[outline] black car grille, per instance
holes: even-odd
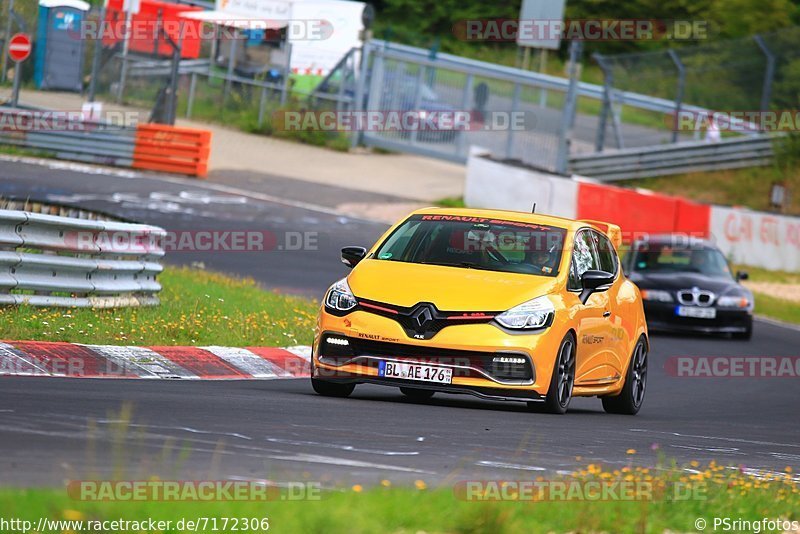
[[[479,369],[499,381],[532,381],[534,377],[533,369],[529,358],[526,354],[518,352],[491,352],[458,350],[430,347],[424,347],[350,337],[333,334],[324,334],[320,342],[319,355],[321,362],[336,365],[341,365],[354,358],[366,356],[370,357],[414,361],[431,364],[455,366],[453,376],[472,377],[482,377],[481,373],[463,367],[469,367]],[[329,337],[347,341],[347,346],[328,342]]]
[[[688,305],[695,305],[705,307],[709,306],[713,303],[715,296],[713,292],[704,290],[692,289],[678,291],[678,300],[681,304]]]
[[[392,319],[399,323],[408,337],[427,340],[435,336],[438,332],[447,327],[460,324],[477,324],[491,322],[500,312],[463,312],[439,311],[433,303],[422,302],[410,307],[403,307],[359,298],[358,302],[360,310]]]

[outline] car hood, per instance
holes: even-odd
[[[658,289],[674,291],[696,287],[713,292],[718,295],[736,292],[743,294],[748,291],[733,280],[720,277],[712,277],[698,273],[684,272],[660,273],[648,273],[632,272],[629,279],[643,289]]]
[[[367,299],[409,308],[420,302],[431,302],[441,311],[504,311],[532,299],[555,291],[558,283],[556,278],[523,274],[506,273],[474,269],[416,264],[392,261],[368,259],[361,261],[348,278],[348,284],[357,299]]]

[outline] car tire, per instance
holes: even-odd
[[[753,329],[752,318],[749,323],[748,323],[744,332],[738,332],[733,334],[733,338],[739,340],[747,341],[751,339],[753,333]]]
[[[648,347],[645,339],[642,335],[635,345],[625,378],[625,383],[621,392],[617,396],[602,397],[602,404],[605,412],[612,414],[636,415],[642,406],[645,396],[647,379]]]
[[[324,380],[312,377],[311,381],[314,391],[320,395],[331,397],[337,397],[341,398],[348,397],[353,391],[356,385],[352,383],[343,383]]]
[[[571,400],[575,377],[576,352],[577,348],[575,337],[570,331],[564,338],[559,346],[549,387],[544,402],[529,402],[528,406],[532,411],[556,414],[564,414],[568,409]]]
[[[418,401],[422,401],[430,399],[435,393],[434,391],[422,389],[401,387],[399,388],[401,393],[407,397],[412,400]]]

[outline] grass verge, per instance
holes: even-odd
[[[458,208],[462,208],[466,207],[463,197],[448,197],[439,200],[435,202],[436,205],[441,207]]]
[[[263,290],[252,279],[239,279],[219,274],[185,268],[167,268],[159,279],[163,287],[160,306],[148,308],[86,309],[44,308],[25,306],[0,308],[0,330],[4,339],[15,340],[59,341],[104,344],[160,345],[289,346],[299,344],[310,344],[317,306],[310,300]]]
[[[800,307],[797,302],[781,299],[758,292],[754,292],[755,305],[755,313],[770,318],[789,323],[800,324]]]
[[[160,520],[173,522],[166,532],[210,532],[214,520],[219,530],[227,517],[230,532],[233,519],[268,519],[269,532],[346,533],[393,532],[398,533],[429,532],[487,533],[536,532],[607,532],[630,533],[694,532],[701,518],[711,527],[715,517],[757,522],[764,520],[798,521],[800,517],[800,492],[788,473],[774,473],[758,479],[739,469],[724,467],[713,463],[706,467],[690,466],[652,469],[627,467],[611,472],[594,464],[572,476],[549,481],[518,478],[507,481],[474,481],[468,493],[465,483],[444,484],[436,489],[428,489],[423,481],[417,481],[413,487],[393,487],[386,481],[369,489],[360,486],[318,493],[318,499],[292,500],[287,492],[270,502],[215,501],[211,502],[106,502],[71,500],[64,489],[0,489],[0,508],[5,518],[18,518],[36,523],[40,517],[70,521]],[[207,528],[180,528],[178,521],[207,519]],[[636,488],[626,493],[593,493],[593,488]],[[526,493],[516,493],[523,481],[529,487],[539,488]],[[74,523],[71,529],[45,530],[41,532],[79,531]],[[263,524],[246,531],[264,532]],[[754,531],[750,528],[735,528],[730,531]]]

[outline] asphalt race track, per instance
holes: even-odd
[[[592,463],[656,465],[662,459],[717,461],[758,471],[800,469],[800,421],[798,378],[689,378],[673,376],[664,366],[672,356],[799,356],[800,331],[758,321],[750,343],[721,338],[653,336],[647,398],[637,417],[605,415],[598,399],[576,399],[566,417],[529,413],[522,404],[483,401],[470,397],[438,395],[426,403],[409,402],[395,389],[360,385],[349,400],[317,397],[306,380],[201,382],[68,379],[17,377],[0,379],[0,476],[4,483],[26,485],[50,484],[119,469],[130,479],[154,473],[187,477],[236,478],[371,484],[386,479],[405,481],[420,479],[432,484],[472,479],[548,477]],[[316,296],[345,272],[338,260],[338,248],[348,244],[370,244],[386,226],[344,217],[327,210],[322,200],[317,207],[255,195],[243,196],[211,189],[212,185],[188,180],[132,177],[124,173],[94,174],[61,168],[0,161],[0,194],[64,202],[103,210],[170,229],[234,229],[265,230],[281,235],[287,232],[317,232],[318,250],[217,253],[171,253],[167,260],[174,263],[202,262],[210,269],[249,275],[270,287]],[[180,450],[192,451],[182,460]]]

